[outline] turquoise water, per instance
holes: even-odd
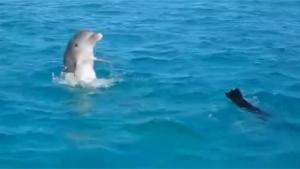
[[[0,2],[0,111],[0,167],[49,167],[53,168],[76,167],[95,168],[133,167],[178,168],[201,167],[213,168],[228,167],[264,167],[273,168],[300,167],[300,2],[296,0],[185,0],[103,0],[99,1],[59,0],[48,2],[41,0],[23,1],[5,0]],[[122,79],[111,87],[98,89],[85,89],[62,86],[52,81],[51,72],[58,74],[62,69],[62,59],[64,50],[69,39],[81,28],[86,28],[103,33],[104,38],[96,47],[96,54],[114,62],[114,74]],[[239,109],[224,97],[224,93],[233,87],[239,87],[245,94],[246,98],[272,115],[271,120],[263,121],[252,114]],[[96,65],[97,74],[105,78],[110,70],[104,65]]]

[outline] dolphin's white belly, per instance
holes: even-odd
[[[87,83],[92,81],[96,79],[96,74],[93,67],[94,61],[92,60],[85,60],[78,63],[77,62],[75,73],[75,77],[77,81],[81,82],[85,82]]]

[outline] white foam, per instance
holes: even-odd
[[[120,79],[116,77],[104,78],[98,78],[90,82],[89,83],[76,80],[74,73],[63,73],[63,72],[58,76],[56,76],[53,72],[52,74],[52,78],[53,82],[58,84],[65,85],[73,87],[92,88],[108,88],[112,86],[117,82],[121,80]]]

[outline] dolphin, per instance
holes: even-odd
[[[82,82],[90,82],[96,79],[97,78],[96,73],[94,69],[94,63],[95,61],[104,62],[110,62],[103,59],[97,58],[94,55],[94,50],[96,43],[102,39],[103,35],[100,33],[90,31],[86,30],[81,30],[74,35],[68,43],[64,53],[63,62],[64,66],[64,70],[63,71],[66,75],[71,74],[77,81]]]

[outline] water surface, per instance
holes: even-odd
[[[30,1],[4,0],[0,3],[0,90],[0,167],[45,167],[58,168],[71,167],[82,168],[145,167],[166,168],[185,167],[206,167],[210,168],[231,167],[262,167],[275,168],[300,167],[300,110],[300,2],[296,0],[226,0],[152,0],[148,1],[134,0],[104,0],[100,1],[60,0],[49,1],[35,0]],[[67,43],[74,33],[82,28],[86,28],[103,33],[104,38],[96,47],[96,54],[112,61],[115,67],[114,72],[123,80],[108,88],[91,90],[67,87],[52,82],[51,72],[59,73],[62,69],[62,56]],[[264,122],[253,115],[237,108],[225,98],[224,93],[234,87],[240,87],[249,100],[271,114],[271,120]],[[105,79],[110,70],[104,65],[97,65],[97,74]]]

